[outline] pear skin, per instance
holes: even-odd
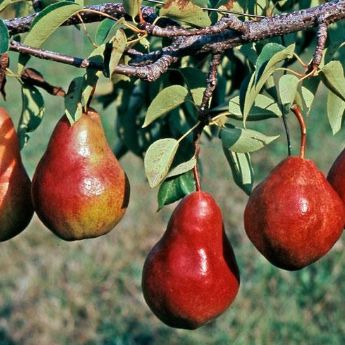
[[[150,308],[159,319],[171,327],[187,329],[195,329],[218,316],[228,308],[236,297],[239,287],[239,272],[233,251],[224,231],[221,211],[215,201],[208,193],[198,191],[190,194],[181,201],[171,216],[167,229],[160,241],[153,247],[146,260],[143,268],[142,285],[144,297]]]
[[[326,179],[311,160],[303,159],[299,157],[288,157],[275,167],[266,179],[255,188],[249,198],[244,214],[244,222],[245,230],[249,238],[255,246],[270,262],[278,267],[288,270],[297,270],[311,264],[321,258],[330,250],[341,235],[345,220],[345,212],[343,203]]]
[[[4,108],[0,108],[0,241],[5,241],[15,236],[24,230],[29,223],[33,215],[33,208],[31,200],[31,182],[26,172],[21,159],[20,152],[19,143],[13,123],[9,115]]]
[[[331,185],[341,198],[345,204],[345,148],[339,155],[336,159],[332,165],[327,177],[328,180]]]
[[[71,241],[97,237],[109,233],[122,218],[128,205],[130,188],[127,176],[112,151],[107,142],[102,126],[99,115],[96,111],[89,109],[83,116],[71,126],[65,114],[60,120],[56,126],[49,141],[47,149],[37,167],[33,178],[32,189],[32,197],[37,215],[49,229],[62,239]]]

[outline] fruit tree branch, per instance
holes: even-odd
[[[231,15],[226,15],[212,26],[200,29],[191,29],[187,30],[182,28],[171,20],[163,19],[158,20],[153,8],[144,6],[142,8],[143,17],[146,23],[140,25],[141,29],[147,31],[148,35],[175,38],[170,45],[159,50],[145,54],[133,54],[129,65],[119,65],[115,72],[151,81],[155,80],[167,70],[169,66],[183,56],[194,55],[201,53],[221,54],[232,48],[240,45],[290,33],[317,27],[318,31],[318,43],[314,58],[314,62],[318,63],[323,49],[328,25],[345,18],[345,0],[335,0],[316,7],[265,18],[256,21],[248,20],[242,21]],[[126,16],[123,5],[111,3],[86,7],[78,16],[71,17],[64,25],[72,25],[80,23],[80,16],[84,23],[100,21],[104,18],[101,14],[93,11],[101,12],[118,19]],[[12,42],[10,49],[15,51],[22,52],[41,58],[71,64],[77,67],[87,67],[92,62],[82,58],[67,57],[58,53],[38,50]],[[17,18],[5,21],[11,35],[28,31],[32,22],[36,15],[32,15],[27,17]]]

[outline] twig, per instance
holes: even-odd
[[[324,33],[325,27],[324,23],[330,24],[345,18],[345,0],[335,0],[313,8],[265,18],[259,21],[235,21],[230,17],[228,24],[233,27],[234,23],[239,26],[237,30],[229,29],[219,30],[216,26],[227,22],[227,18],[208,28],[200,29],[197,33],[191,29],[192,35],[188,34],[171,20],[160,20],[160,26],[155,25],[155,30],[163,32],[166,25],[171,28],[173,23],[177,31],[181,29],[177,38],[169,45],[159,50],[145,54],[136,54],[131,60],[130,65],[119,65],[115,72],[151,81],[155,80],[167,70],[171,64],[177,61],[184,56],[194,56],[201,53],[223,54],[228,50],[243,44],[315,27],[319,27],[319,37],[318,52],[322,47],[325,37]],[[9,50],[25,53],[41,58],[69,64],[78,67],[84,68],[90,66],[90,62],[86,59],[71,57],[58,53],[39,50],[12,42]],[[103,16],[99,12],[106,13],[116,18],[126,17],[122,4],[110,4],[86,7],[84,12],[80,13],[82,20],[86,23],[102,20]],[[35,15],[30,16],[4,21],[11,34],[28,31]],[[154,22],[157,17],[152,8],[143,6],[142,11],[144,20],[149,23]],[[79,17],[75,16],[66,21],[65,25],[80,24]],[[172,28],[170,38],[177,35]],[[319,60],[320,55],[317,51],[315,61]],[[101,70],[101,66],[94,67]]]
[[[321,62],[323,54],[323,50],[324,50],[327,38],[327,31],[328,25],[325,23],[320,23],[318,28],[317,35],[317,42],[313,57],[313,59],[310,68],[312,70],[317,70]]]
[[[256,14],[243,13],[238,11],[230,10],[219,9],[213,8],[209,8],[201,7],[202,10],[210,12],[224,13],[229,14],[235,14],[240,16],[258,18],[265,18],[265,16],[255,15]],[[161,5],[165,5],[163,1],[155,0],[145,0],[145,1]]]
[[[222,56],[221,54],[214,54],[211,61],[210,65],[209,72],[207,79],[207,86],[203,94],[202,102],[200,107],[200,111],[199,118],[201,122],[208,123],[209,119],[208,117],[209,115],[209,111],[211,99],[212,96],[217,84],[217,68],[221,62]]]
[[[26,54],[42,59],[49,60],[61,63],[70,65],[81,68],[85,68],[89,67],[101,70],[103,69],[103,64],[99,64],[93,61],[88,60],[83,58],[70,56],[63,54],[46,50],[35,48],[30,47],[15,41],[11,41],[9,50],[16,52]]]
[[[41,49],[29,47],[12,40],[10,46],[10,50],[25,54],[29,54],[38,58],[49,60],[81,68],[87,68],[89,67],[98,70],[103,70],[104,65],[90,60],[66,55]],[[158,79],[169,67],[173,62],[177,61],[177,58],[170,55],[164,55],[154,62],[148,65],[140,66],[118,65],[115,69],[115,73],[121,74],[132,77],[136,77],[144,80],[151,81]]]
[[[216,23],[212,26],[200,29],[185,29],[180,27],[174,26],[170,26],[163,28],[159,26],[148,23],[144,23],[139,26],[149,34],[154,36],[165,37],[189,36],[204,35],[210,35],[220,33],[226,30],[231,29],[244,34],[247,32],[247,28],[242,21],[233,15],[229,15],[222,18]]]

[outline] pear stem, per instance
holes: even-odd
[[[305,122],[300,108],[297,104],[294,104],[291,108],[291,109],[295,115],[299,123],[301,132],[300,154],[300,158],[304,159],[305,155],[306,139],[306,134],[307,134]]]
[[[90,105],[94,95],[96,87],[96,86],[95,84],[92,88],[91,93],[87,102],[85,109],[84,110],[86,114],[87,112],[90,107]]]
[[[201,191],[200,179],[198,170],[197,166],[197,162],[193,169],[194,179],[195,179],[196,191]]]

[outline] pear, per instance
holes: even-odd
[[[46,226],[58,236],[65,240],[77,240],[96,237],[108,233],[122,218],[128,205],[129,197],[129,183],[125,173],[108,144],[103,130],[99,115],[96,111],[89,109],[71,126],[65,114],[58,122],[52,134],[46,151],[38,164],[33,178],[32,189],[32,197],[37,215]]]
[[[142,285],[145,300],[155,315],[166,324],[172,327],[188,329],[195,329],[218,316],[228,308],[235,298],[239,288],[239,272],[232,248],[224,232],[221,211],[211,195],[201,191],[197,191],[190,194],[181,201],[171,216],[167,229],[160,241],[153,247],[146,260],[143,268]]]
[[[343,203],[326,179],[312,161],[298,157],[288,157],[272,170],[268,177],[254,189],[250,196],[244,212],[244,222],[245,230],[249,238],[255,246],[270,262],[278,267],[288,270],[297,270],[309,265],[322,257],[330,250],[341,235],[345,220],[345,212]]]
[[[26,172],[21,159],[20,152],[19,143],[13,123],[9,115],[4,108],[0,108],[0,241],[5,241],[15,236],[24,230],[29,223],[33,215],[33,208],[31,200],[31,182]]]
[[[339,155],[336,159],[331,167],[327,178],[329,182],[344,202],[345,202],[345,148]]]

